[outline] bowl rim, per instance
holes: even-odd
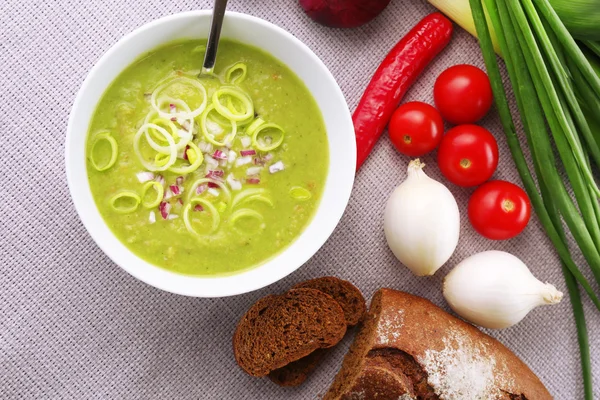
[[[67,182],[71,199],[78,215],[88,233],[99,248],[117,265],[131,275],[149,285],[168,292],[185,296],[214,298],[237,295],[257,290],[279,281],[298,269],[317,253],[331,235],[341,219],[350,199],[355,176],[354,167],[347,179],[348,183],[341,192],[336,192],[337,208],[329,213],[329,223],[320,228],[322,240],[297,254],[295,266],[291,268],[281,268],[279,273],[264,274],[263,278],[258,281],[235,288],[224,285],[217,291],[210,290],[202,292],[182,288],[157,280],[152,280],[135,268],[122,264],[118,258],[118,252],[111,250],[101,237],[86,211],[84,189],[90,189],[89,180],[85,180],[84,188],[79,188],[73,174],[73,170],[76,158],[73,154],[74,127],[81,104],[85,101],[84,96],[98,73],[113,56],[118,51],[134,38],[147,32],[181,19],[211,16],[212,10],[195,10],[177,13],[158,18],[142,25],[125,35],[110,47],[95,63],[86,76],[75,97],[68,120],[64,153]],[[334,97],[346,106],[347,113],[341,117],[352,125],[351,115],[344,96],[337,82],[325,64],[308,46],[286,30],[270,22],[251,15],[227,10],[225,18],[241,19],[253,24],[261,25],[290,41],[316,64],[335,89]],[[241,276],[248,272],[258,270],[287,252],[299,238],[303,236],[312,224],[317,223],[317,215],[323,204],[322,198],[310,221],[299,235],[286,247],[261,265],[231,275],[221,276],[200,276],[184,275],[156,266],[140,257],[125,246],[132,255],[149,268],[158,268],[171,274],[199,282],[204,281],[214,282],[237,276]],[[352,135],[349,154],[344,155],[353,167],[356,162],[356,144]],[[332,177],[330,164],[324,191],[331,184]],[[100,215],[102,222],[117,241],[121,242]],[[94,212],[100,213],[92,197]],[[293,72],[298,73],[292,67],[285,63]],[[137,57],[145,53],[140,52]],[[110,86],[109,82],[104,90]]]

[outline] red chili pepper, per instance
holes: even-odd
[[[410,86],[434,57],[444,49],[450,40],[453,28],[451,21],[438,12],[429,15],[422,20],[396,44],[383,61],[373,76],[362,97],[353,115],[353,120],[357,145],[357,171],[367,158],[389,121],[393,112]]]

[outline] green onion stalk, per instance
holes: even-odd
[[[598,188],[594,178],[592,161],[600,166],[597,133],[585,105],[594,105],[584,98],[600,100],[598,76],[547,0],[484,0],[488,18],[494,29],[498,47],[503,55],[516,100],[528,147],[533,162],[534,172],[530,172],[510,111],[482,2],[478,0],[470,0],[473,19],[509,148],[532,204],[542,224],[559,255],[577,326],[586,399],[593,399],[589,346],[584,315],[578,285],[582,287],[599,310],[598,298],[590,284],[574,262],[569,249],[563,225],[564,221],[591,269],[596,282],[600,282],[600,237],[598,197]],[[562,168],[566,173],[566,181],[561,173]],[[569,188],[573,189],[574,199],[570,195]]]

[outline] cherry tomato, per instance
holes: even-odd
[[[513,238],[523,231],[530,219],[531,209],[530,201],[525,191],[515,184],[506,181],[496,180],[488,182],[476,189],[469,200],[468,209],[469,220],[476,231],[484,237],[495,240],[503,240]]]
[[[428,104],[420,102],[407,102],[396,109],[391,118],[388,129],[391,141],[400,153],[413,157],[421,156],[434,150],[438,145],[442,139],[444,129],[443,120],[438,111],[432,106]]]
[[[492,105],[493,97],[491,86],[489,79],[485,72],[475,66],[462,64],[450,67],[440,74],[434,85],[434,99],[436,107],[440,112],[444,119],[453,124],[460,124],[475,123],[486,115]]]
[[[443,138],[438,151],[438,164],[442,173],[449,181],[460,186],[466,187],[479,185],[488,180],[493,174],[498,164],[498,147],[495,138],[488,130],[476,125],[460,125],[449,130]]]

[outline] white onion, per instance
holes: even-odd
[[[433,275],[452,255],[458,243],[460,228],[460,219],[458,206],[451,192],[442,184],[428,177],[421,169],[425,166],[417,159],[409,163],[407,179],[393,191],[387,203],[384,216],[384,230],[388,245],[396,257],[416,275],[421,276]]]
[[[534,308],[541,305],[558,303],[564,295],[551,284],[541,282],[535,278],[525,264],[516,257],[508,253],[500,251],[486,251],[472,256],[459,263],[446,277],[444,281],[443,294],[452,309],[462,317],[480,326],[492,329],[502,329],[513,325],[519,322]]]

